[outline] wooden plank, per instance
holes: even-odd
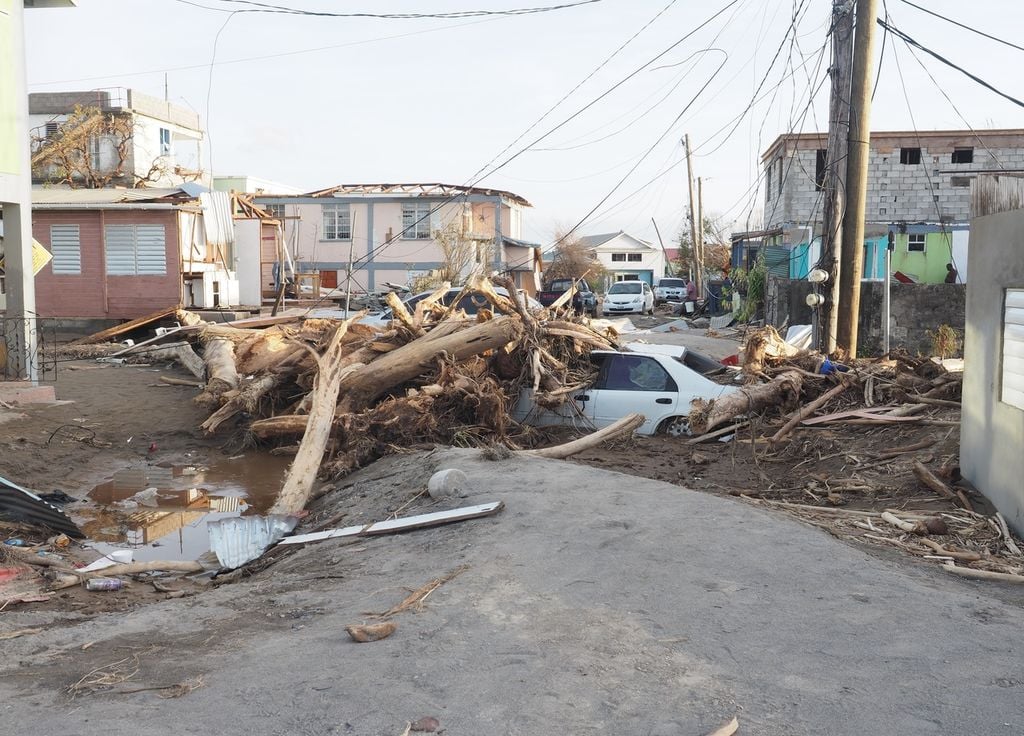
[[[800,422],[804,426],[811,426],[817,424],[833,421],[846,418],[890,418],[882,413],[898,408],[893,406],[884,406],[869,408],[852,410],[837,412],[807,419]]]
[[[499,501],[484,504],[372,523],[287,537],[277,543],[281,545],[301,544],[339,537],[378,535],[408,530],[425,528],[493,515],[504,508],[504,503]]]
[[[69,345],[78,345],[102,342],[168,317],[175,314],[180,305],[174,305],[107,329],[74,341]]]
[[[171,328],[164,334],[155,336],[146,340],[140,342],[112,354],[106,357],[117,357],[134,352],[145,346],[164,340],[172,335],[181,331],[184,327],[180,327]]]

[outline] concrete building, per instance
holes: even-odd
[[[607,271],[604,290],[614,282],[626,280],[642,280],[653,286],[655,281],[666,275],[665,252],[648,242],[630,235],[620,230],[616,233],[612,233],[584,236],[580,238],[580,242],[591,251]]]
[[[352,289],[374,291],[386,282],[406,284],[443,266],[445,255],[436,235],[453,228],[473,251],[466,272],[510,275],[518,286],[532,294],[539,290],[540,245],[521,240],[523,210],[531,206],[527,200],[509,191],[431,183],[401,184],[343,185],[300,195],[257,195],[252,199],[284,224],[284,241],[299,273],[319,272],[321,287],[346,289],[346,277],[350,256],[353,263]]]
[[[1024,534],[1024,422],[1024,249],[1024,178],[984,176],[977,179],[972,188],[972,213],[969,257],[972,279],[968,282],[964,346],[965,364],[962,397],[961,443],[960,462],[963,475],[991,500],[1018,534]]]
[[[946,263],[954,262],[963,282],[967,275],[967,248],[971,183],[979,174],[1024,172],[1024,129],[992,129],[972,131],[913,131],[871,132],[865,238],[870,239],[885,238],[890,230],[896,235],[891,267],[918,282],[941,283],[946,275]],[[819,250],[815,238],[821,236],[827,133],[780,135],[762,156],[765,192],[764,229],[769,244],[791,248],[802,245],[808,253],[794,258],[793,278],[806,276],[805,265],[816,263]],[[865,279],[883,278],[877,265],[883,255],[875,246],[866,246]]]
[[[111,88],[85,91],[34,93],[29,95],[29,131],[34,156],[66,134],[65,124],[78,108],[93,108],[127,122],[128,137],[108,132],[88,139],[87,148],[88,162],[80,164],[71,172],[54,162],[34,163],[32,175],[35,183],[67,183],[68,178],[83,182],[82,167],[88,166],[103,176],[113,176],[111,180],[100,185],[131,187],[142,186],[165,187],[192,181],[209,183],[209,178],[203,171],[201,148],[204,135],[198,113],[132,89]]]
[[[31,189],[31,167],[28,140],[28,113],[25,65],[24,8],[74,7],[72,0],[0,0],[0,54],[4,60],[0,67],[0,215],[3,227],[0,242],[3,252],[3,265],[0,275],[4,291],[4,316],[0,333],[7,356],[0,367],[4,378],[37,380],[37,326],[33,324],[35,317],[35,297],[32,261]]]
[[[53,257],[36,275],[36,309],[40,317],[67,320],[123,320],[136,318],[164,308],[178,306],[206,309],[235,305],[239,303],[231,209],[228,195],[179,189],[55,189],[37,188],[33,190],[33,237]]]

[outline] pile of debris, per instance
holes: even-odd
[[[961,482],[954,433],[958,430],[962,375],[936,359],[896,353],[882,359],[859,359],[837,364],[821,354],[787,344],[773,327],[766,327],[749,333],[741,354],[746,386],[712,402],[696,402],[690,417],[691,427],[702,434],[690,442],[698,444],[751,425],[750,442],[757,462],[791,464],[791,471],[837,457],[841,473],[788,472],[796,487],[767,486],[759,490],[734,493],[753,503],[779,508],[823,528],[838,537],[887,545],[943,564],[944,569],[962,576],[1024,583],[1024,556],[1001,515],[994,511],[981,496]],[[938,446],[950,451],[939,455],[924,452]]]

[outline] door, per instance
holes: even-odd
[[[321,287],[325,289],[335,289],[338,285],[338,270],[320,270]]]
[[[593,414],[594,425],[599,428],[607,426],[633,412],[644,414],[645,422],[637,431],[643,434],[653,434],[662,419],[675,414],[678,397],[678,387],[674,380],[655,358],[640,355],[608,354],[605,359],[594,388],[586,392],[588,408]]]

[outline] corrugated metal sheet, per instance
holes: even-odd
[[[73,522],[57,507],[45,501],[34,493],[0,476],[0,517],[32,524],[43,526],[77,539],[85,536]]]
[[[183,190],[177,187],[172,188],[110,189],[71,189],[49,188],[32,188],[32,204],[109,204],[157,200],[182,194]]]
[[[1005,294],[1001,401],[1020,409],[1024,409],[1024,289],[1007,289]]]
[[[106,270],[108,275],[166,275],[166,234],[164,224],[147,224],[129,225],[115,224],[105,226],[105,236]]]
[[[50,229],[51,240],[50,245],[50,251],[53,257],[52,264],[52,270],[54,274],[68,274],[77,275],[81,273],[81,260],[80,229],[78,224],[53,224]]]
[[[226,192],[205,192],[199,195],[200,202],[203,213],[203,223],[208,245],[214,247],[220,246],[225,253],[234,242],[234,232],[232,211],[230,195]]]

